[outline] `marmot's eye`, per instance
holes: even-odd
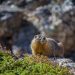
[[[34,38],[37,38],[38,36],[39,35],[35,35]]]
[[[44,37],[41,39],[45,40],[47,38]]]

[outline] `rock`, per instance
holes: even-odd
[[[70,72],[74,75],[75,75],[75,69],[71,69]]]
[[[56,58],[56,60],[52,60],[50,57],[50,60],[54,62],[54,63],[59,65],[61,67],[67,67],[69,70],[71,74],[75,75],[75,62],[74,62],[69,58]]]
[[[25,20],[23,22],[23,17],[22,12],[17,11],[13,12],[14,11],[9,12],[7,11],[3,11],[1,12],[0,21],[0,25],[1,23],[0,28],[1,26],[0,33],[0,41],[3,45],[4,46],[9,47],[7,48],[11,49],[13,44],[17,46],[27,50],[26,52],[30,53],[31,52],[30,49],[29,44],[30,46],[30,42],[35,34],[39,33],[40,32],[36,29],[37,28],[33,26],[33,24]],[[17,39],[16,37],[17,35]]]
[[[62,58],[64,59],[60,58],[58,58],[55,60],[55,64],[56,62],[59,66],[63,67],[67,67],[69,69],[70,73],[73,73],[71,74],[75,75],[75,62],[74,62],[69,58]]]
[[[18,12],[1,12],[0,14],[2,14],[2,17],[0,19],[0,23],[1,25],[0,26],[4,26],[8,27],[8,26],[12,28],[17,27],[19,27],[21,23],[22,15]],[[11,25],[12,25],[12,26],[11,27]]]
[[[7,0],[1,0],[0,3],[1,4],[5,1]]]
[[[75,68],[75,63],[66,63],[62,65],[63,67],[74,68]]]
[[[27,21],[23,21],[25,22],[22,22],[22,27],[20,28],[18,33],[15,33],[13,37],[14,41],[14,45],[15,45],[22,48],[23,49],[25,49],[25,52],[30,53],[31,53],[30,45],[31,41],[34,36],[35,35],[40,33],[34,25],[33,27],[33,24]]]
[[[67,63],[69,63],[74,62],[70,59],[62,58],[64,59],[58,58],[60,59],[56,59],[56,62],[60,65],[58,66],[63,66],[64,65],[65,68],[66,66],[63,64]]]
[[[18,29],[21,25],[22,20],[23,16],[21,12],[17,11],[17,8],[14,12],[14,10],[10,10],[9,8],[7,5],[6,7],[7,9],[2,9],[5,7],[5,6],[3,7],[2,5],[3,8],[1,8],[1,5],[0,8],[1,9],[3,10],[0,10],[0,43],[5,47],[6,46],[8,51],[8,49],[12,49],[11,48],[12,43],[13,45],[13,38],[12,38],[15,31],[18,31]],[[9,9],[10,11],[7,10]]]
[[[57,28],[56,38],[60,41],[63,42],[64,47],[65,51],[65,54],[72,54],[70,53],[75,52],[75,24],[74,26],[75,20],[74,21],[75,17],[75,8],[72,8],[74,9],[67,11],[69,12],[65,12],[62,16],[63,16],[62,19],[62,23],[59,24]]]
[[[19,58],[24,54],[22,53],[23,51],[20,47],[14,46],[12,46],[12,52],[15,57]]]

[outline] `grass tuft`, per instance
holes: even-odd
[[[36,56],[30,56],[26,54],[24,57],[25,58],[22,58],[15,60],[14,59],[11,55],[6,53],[0,52],[0,75],[73,75],[71,74],[70,74],[69,70],[66,68],[60,68],[57,64],[56,66],[51,62],[50,61],[46,56],[38,56],[40,55]]]

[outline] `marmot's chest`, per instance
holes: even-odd
[[[32,43],[32,47],[35,52],[38,53],[43,53],[41,52],[45,49],[43,49],[43,45],[40,43]]]
[[[48,52],[50,55],[50,49],[47,44],[42,44],[44,45],[40,44],[38,46],[37,44],[34,48],[35,52],[38,54],[48,55]]]
[[[43,51],[53,50],[52,49],[52,45],[50,43],[50,46],[48,42],[44,43],[46,44],[36,43],[34,43],[33,46],[34,50]]]
[[[46,41],[46,42],[42,44],[42,43],[34,41],[33,40],[31,45],[32,51],[32,53],[35,54],[42,54],[48,56],[52,55],[53,51],[52,48],[52,44]]]
[[[46,42],[43,46],[44,52],[48,54],[48,53],[52,53],[53,49],[52,51],[52,45],[50,43],[50,46],[48,42]]]

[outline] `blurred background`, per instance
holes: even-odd
[[[60,41],[63,43],[65,52],[65,55],[70,55],[75,57],[75,8],[74,3],[75,5],[75,0],[0,0],[0,41],[1,45],[4,49],[9,50],[9,49],[13,52],[14,50],[18,50],[18,49],[22,50],[23,53],[31,53],[30,45],[31,41],[34,36],[35,35],[41,33],[56,40],[57,42]]]

